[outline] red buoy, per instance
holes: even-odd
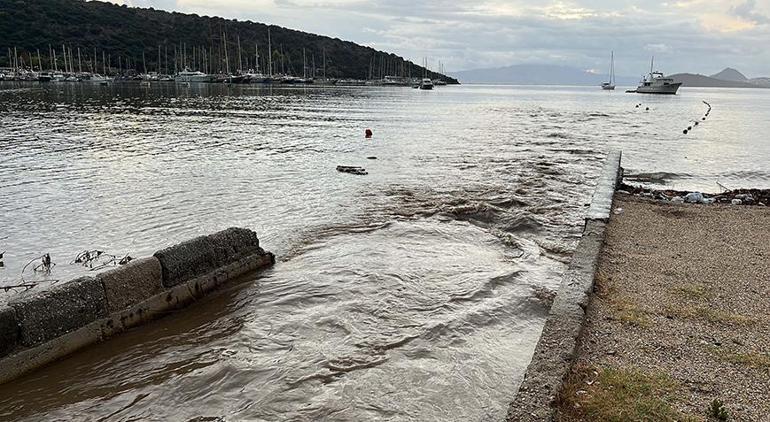
[[[371,129],[366,129],[365,132],[365,136],[367,139],[372,138],[373,134],[373,133]]]

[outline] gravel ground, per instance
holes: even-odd
[[[679,394],[672,404],[676,409],[699,420],[707,420],[707,407],[716,399],[722,400],[731,415],[731,421],[770,421],[770,207],[718,205],[679,205],[655,202],[617,194],[596,279],[596,292],[588,309],[585,327],[580,339],[577,367],[638,369],[645,372],[667,374],[679,384]],[[562,411],[562,420],[572,420],[566,414],[572,412]]]

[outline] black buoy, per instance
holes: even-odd
[[[683,134],[688,134],[688,130],[686,128],[684,131],[683,129]]]
[[[686,129],[689,131],[692,130],[692,126],[690,126]]]
[[[649,111],[651,109],[648,107],[646,107],[646,111]]]
[[[699,125],[699,123],[700,122],[696,121],[694,123],[695,126]]]
[[[703,117],[702,120],[705,121],[706,119],[706,117]]]

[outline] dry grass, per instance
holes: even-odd
[[[680,399],[680,385],[664,373],[644,372],[637,369],[621,368],[598,368],[594,369],[583,367],[574,369],[567,382],[560,398],[560,408],[567,412],[562,414],[562,421],[604,421],[608,422],[677,421],[698,421],[699,419],[683,414],[675,409],[673,404]]]
[[[614,316],[616,319],[624,323],[643,327],[647,327],[651,323],[647,312],[643,310],[636,304],[629,299],[622,297],[610,299],[609,303],[612,308]]]
[[[713,351],[721,360],[734,364],[754,368],[770,370],[770,354],[765,353],[751,352],[746,353],[727,350],[723,350],[714,348]]]
[[[682,319],[699,320],[708,322],[713,324],[732,325],[750,325],[756,322],[753,318],[738,314],[715,309],[706,305],[690,306],[669,306],[666,311],[671,315]]]
[[[692,283],[676,286],[671,289],[672,293],[676,296],[692,300],[702,300],[710,298],[710,292],[705,285]]]

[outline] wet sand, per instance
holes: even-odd
[[[605,420],[625,407],[632,410],[622,416],[622,420],[641,420],[652,415],[653,420],[712,420],[708,409],[717,400],[723,403],[732,421],[766,421],[770,412],[770,266],[770,208],[722,205],[674,205],[649,201],[617,194],[596,278],[595,294],[589,307],[576,363],[559,400],[560,411],[559,420]]]

